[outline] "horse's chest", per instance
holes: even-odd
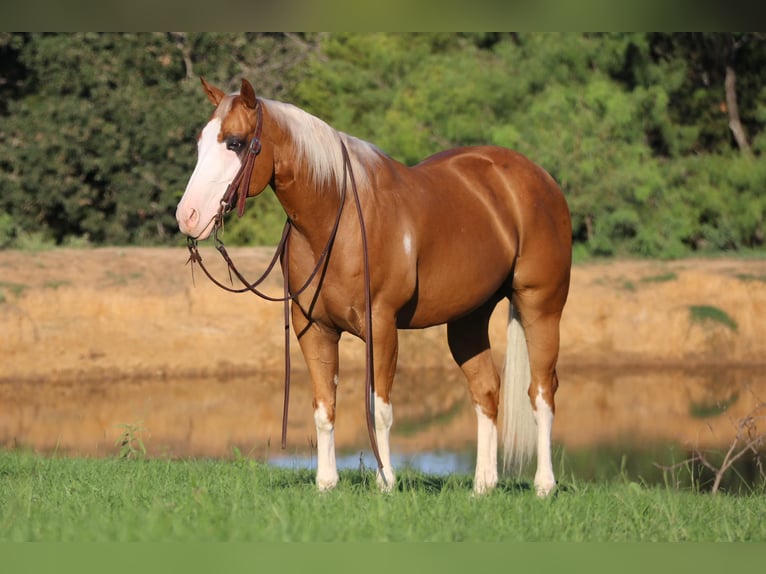
[[[357,334],[362,334],[364,327],[364,317],[365,301],[363,277],[357,276],[351,276],[345,279],[328,270],[325,274],[320,273],[311,283],[297,298],[295,302],[309,319],[333,328]],[[291,280],[291,290],[295,286]],[[359,285],[354,284],[358,279]]]

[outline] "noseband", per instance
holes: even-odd
[[[223,227],[224,216],[232,209],[232,201],[236,195],[238,217],[244,214],[248,190],[256,159],[261,150],[262,114],[263,102],[256,98],[256,125],[254,134],[248,146],[243,163],[225,192],[214,220],[214,240],[217,249],[227,264],[230,283],[232,272],[243,285],[242,289],[229,287],[215,278],[204,265],[197,246],[197,240],[187,236],[187,246],[191,255],[186,263],[191,263],[192,275],[195,263],[199,265],[207,277],[217,286],[229,292],[238,293],[251,292],[268,301],[284,303],[285,347],[285,369],[282,432],[282,449],[286,448],[286,440],[291,366],[290,359],[290,314],[289,303],[306,290],[326,263],[337,233],[347,194],[347,183],[350,178],[358,218],[360,223],[364,262],[366,375],[365,394],[367,426],[370,442],[382,480],[386,483],[374,429],[374,375],[372,337],[371,282],[366,231],[356,183],[347,149],[341,137],[340,142],[343,158],[343,184],[341,189],[339,206],[331,233],[312,271],[303,285],[291,294],[289,290],[289,235],[292,225],[288,217],[281,238],[273,257],[263,274],[253,282],[248,281],[239,271],[229,255],[219,234]],[[276,262],[280,257],[283,275],[283,297],[273,297],[265,294],[257,288],[271,273]]]

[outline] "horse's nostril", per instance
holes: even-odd
[[[189,224],[194,225],[198,222],[199,218],[199,212],[195,209],[191,209],[188,218],[188,222]]]

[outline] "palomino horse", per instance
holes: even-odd
[[[464,147],[441,152],[409,168],[370,144],[340,132],[294,105],[258,98],[248,80],[242,80],[240,93],[228,94],[202,80],[205,91],[215,110],[198,138],[198,162],[175,214],[181,231],[194,240],[206,239],[220,223],[229,184],[246,172],[238,200],[240,214],[247,196],[256,196],[270,185],[288,216],[290,249],[282,268],[288,272],[287,287],[292,295],[291,316],[312,381],[317,442],[317,487],[322,490],[334,488],[338,480],[334,440],[339,339],[343,331],[372,342],[374,435],[379,463],[377,481],[384,491],[395,483],[390,460],[389,435],[393,420],[390,397],[397,361],[398,329],[418,329],[446,323],[449,349],[465,375],[478,419],[477,457],[473,490],[481,494],[497,485],[498,416],[501,380],[491,357],[488,326],[492,311],[503,297],[511,300],[505,370],[503,443],[506,466],[519,466],[536,450],[537,466],[534,482],[538,495],[545,496],[555,487],[550,444],[557,385],[556,365],[559,349],[559,324],[569,287],[571,260],[571,221],[565,198],[550,174],[520,154],[500,147]],[[350,179],[356,192],[353,196],[344,193]],[[370,288],[365,291],[365,269]]]

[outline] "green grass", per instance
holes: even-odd
[[[610,285],[619,290],[629,292],[637,292],[637,286],[634,281],[623,276],[622,276],[611,279],[600,280],[596,283]],[[671,271],[643,277],[638,280],[640,284],[655,284],[668,282],[677,280],[677,274]]]
[[[678,277],[676,273],[671,271],[645,277],[643,277],[639,280],[643,283],[661,283],[673,281],[677,280]]]
[[[690,402],[689,410],[691,417],[702,419],[717,416],[727,411],[732,405],[736,404],[739,398],[739,393],[733,392],[725,399],[712,401]]]
[[[562,476],[558,495],[539,501],[525,481],[505,481],[489,496],[473,497],[470,477],[462,475],[443,477],[411,471],[400,471],[397,489],[388,495],[377,492],[372,471],[343,471],[336,491],[322,494],[316,492],[311,470],[284,470],[243,458],[233,461],[138,459],[86,459],[47,457],[16,451],[0,453],[0,542],[17,541],[433,541],[766,541],[766,497],[763,492],[740,496],[716,496],[668,487],[650,487],[624,479],[589,483]]]
[[[745,273],[739,273],[734,276],[742,281],[749,282],[761,282],[766,283],[766,274],[757,275]]]
[[[105,275],[108,284],[111,285],[125,286],[134,281],[142,278],[143,274],[140,272],[132,272],[128,274],[115,272],[108,270]]]
[[[43,284],[43,288],[55,290],[59,289],[60,287],[70,285],[70,281],[66,280],[51,280],[47,281]]]
[[[0,293],[7,291],[17,298],[21,296],[28,287],[27,285],[23,284],[10,282],[0,281]]]
[[[718,323],[736,332],[738,328],[737,322],[724,311],[718,307],[707,305],[689,305],[690,318],[692,322],[703,323],[709,322]]]

